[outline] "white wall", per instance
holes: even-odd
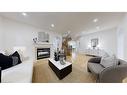
[[[83,36],[79,39],[80,45],[78,50],[81,52],[84,51],[84,50],[90,48],[88,46],[90,45],[91,41],[91,39],[98,38],[99,40],[99,48],[104,50],[108,53],[112,55],[113,54],[117,54],[117,30],[116,32],[117,28],[113,28],[111,29],[106,30],[93,33],[87,34]]]
[[[4,36],[3,38],[4,34],[2,22],[2,18],[0,16],[0,51],[3,51],[4,49],[4,38],[3,40]]]
[[[118,44],[120,48],[119,51],[119,52],[117,52],[121,55],[122,59],[126,60],[127,62],[127,13],[123,19],[122,23],[119,25],[118,30],[119,34],[121,34],[123,38],[122,38],[118,40],[123,42],[123,44],[121,44],[121,42]],[[119,53],[120,52],[121,52],[123,53]]]
[[[118,58],[123,59],[124,59],[124,48],[125,40],[125,36],[123,31],[122,28],[118,27],[117,32],[117,52]]]
[[[39,29],[27,24],[22,23],[11,20],[6,18],[2,18],[2,24],[1,26],[1,22],[0,25],[0,29],[2,29],[1,27],[2,25],[3,27],[4,35],[1,41],[0,42],[5,44],[4,45],[5,50],[9,50],[13,48],[18,46],[19,47],[25,47],[27,52],[26,54],[30,56],[30,58],[36,59],[35,58],[35,52],[34,52],[35,50],[33,40],[33,38],[37,37],[37,32],[41,32],[40,31],[44,32],[48,32],[50,34],[50,42],[53,43],[56,36],[60,36],[61,37],[60,35],[54,33],[50,33],[49,31],[44,31],[43,29]]]
[[[12,47],[25,47],[26,49],[27,54],[32,58],[34,58],[33,54],[34,55],[35,55],[34,52],[33,42],[32,39],[37,36],[37,31],[39,31],[39,30],[35,28],[28,25],[16,22],[11,20],[5,19],[3,19],[3,23],[5,35],[4,38],[5,48],[6,50],[10,50],[14,48]]]

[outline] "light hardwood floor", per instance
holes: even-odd
[[[72,62],[72,72],[63,79],[61,80],[60,81],[52,70],[48,65],[48,59],[44,59],[36,61],[34,64],[33,80],[33,83],[94,83],[96,80],[95,76],[94,76],[91,74],[87,72],[87,62],[90,57],[86,56],[83,54],[79,54],[73,53],[72,56],[68,56],[67,59],[67,61]]]

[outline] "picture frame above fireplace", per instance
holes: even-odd
[[[46,32],[38,32],[38,42],[45,42],[49,43],[49,34]]]

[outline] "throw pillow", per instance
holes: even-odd
[[[16,57],[18,58],[18,64],[22,63],[21,62],[20,56],[18,52],[16,51],[11,55],[9,56]]]
[[[12,56],[13,63],[13,67],[14,66],[18,64],[18,57],[16,57]]]
[[[6,69],[13,66],[12,62],[12,58],[9,56],[3,55],[1,52],[0,54],[0,66],[2,70]]]
[[[111,66],[115,66],[118,65],[118,58],[117,60],[116,56],[112,55],[114,56],[108,57],[102,57],[101,62],[100,64],[104,66],[106,68]]]

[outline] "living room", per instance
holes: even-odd
[[[9,56],[13,57],[19,54],[21,62],[14,65],[15,66],[8,67],[8,66],[2,69],[1,78],[1,82],[14,83],[26,82],[41,83],[94,83],[98,82],[98,75],[94,74],[93,67],[89,66],[88,64],[92,58],[110,56],[111,58],[106,60],[111,61],[112,58],[121,59],[127,62],[127,53],[126,55],[127,50],[125,42],[127,37],[126,29],[127,23],[127,14],[123,12],[119,12],[115,13],[109,12],[101,13],[103,12],[80,12],[76,13],[76,12],[69,13],[63,12],[64,13],[36,12],[8,12],[2,13],[1,11],[0,16],[0,49],[0,53],[4,54],[5,56]],[[56,67],[54,72],[53,67],[49,63],[58,63],[53,60],[62,60],[57,68],[64,68],[70,66],[66,73],[62,74],[62,78],[57,72]],[[109,79],[110,81],[101,78],[105,81],[99,81],[102,82],[127,82],[126,77],[127,72],[125,70],[122,75],[116,74],[118,78],[121,76],[123,80],[113,80],[113,78]],[[62,58],[55,56],[55,53],[59,52],[61,53]],[[16,60],[16,58],[12,58],[14,63]],[[92,71],[89,72],[88,67]],[[118,68],[117,72],[121,71]],[[124,66],[123,71],[126,66]],[[62,66],[62,62],[64,63]],[[113,75],[115,76],[114,72]]]

